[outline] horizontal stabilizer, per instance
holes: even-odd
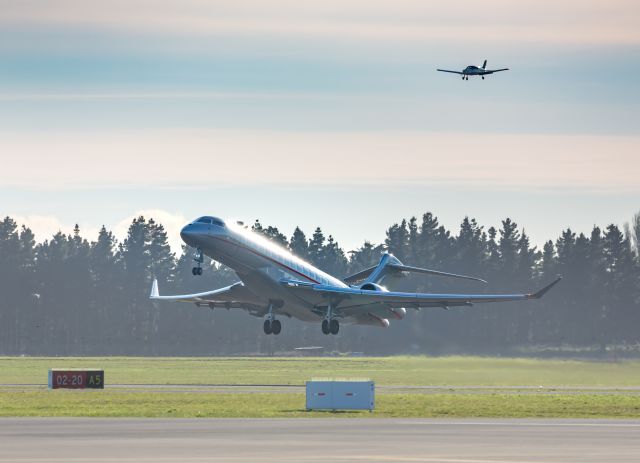
[[[398,259],[389,254],[385,254],[381,259],[380,263],[376,266],[368,268],[348,277],[344,278],[343,281],[348,284],[353,284],[366,279],[373,283],[377,283],[387,275],[394,273],[416,273],[464,279],[478,281],[486,283],[483,279],[471,276],[457,274],[429,269],[422,268],[403,265]]]
[[[464,279],[472,280],[487,283],[487,281],[483,279],[476,277],[445,272],[428,269],[421,268],[402,265],[390,264],[389,265],[390,268],[398,271],[405,272],[419,273],[426,274]]]

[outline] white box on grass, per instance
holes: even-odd
[[[359,380],[355,381],[341,380],[312,380],[306,382],[306,410],[367,410],[372,411],[375,406],[375,389],[374,382],[369,380]]]

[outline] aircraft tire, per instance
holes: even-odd
[[[202,275],[203,271],[204,270],[200,267],[198,267],[197,272],[198,275]]]
[[[280,320],[273,320],[271,323],[271,328],[272,334],[277,335],[281,332],[282,326]]]
[[[329,326],[330,330],[330,333],[333,335],[337,335],[339,331],[339,324],[338,320],[334,319],[332,319]]]
[[[192,275],[196,276],[197,274],[197,269],[198,268],[194,267],[192,269]]]
[[[267,335],[269,335],[273,333],[272,328],[272,324],[270,320],[265,320],[263,327],[264,333]]]
[[[330,330],[329,321],[325,319],[325,320],[322,321],[322,330],[323,334],[327,335],[330,334]]]

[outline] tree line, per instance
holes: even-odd
[[[386,331],[372,327],[345,326],[338,336],[325,337],[318,326],[286,319],[281,336],[265,336],[261,330],[262,320],[237,310],[198,308],[189,304],[151,304],[147,298],[153,277],[159,280],[161,293],[187,293],[213,289],[238,281],[232,270],[206,259],[204,276],[192,276],[193,252],[185,247],[179,256],[170,249],[165,228],[152,218],[138,217],[131,222],[126,237],[120,242],[103,226],[94,242],[83,237],[77,225],[70,235],[60,232],[38,244],[31,230],[7,216],[0,223],[0,355],[220,355],[283,352],[299,347],[320,346],[328,351],[359,352],[370,354],[421,353],[509,353],[531,349],[581,349],[632,348],[640,343],[640,213],[624,228],[612,224],[603,229],[595,226],[588,235],[565,229],[558,238],[545,242],[542,250],[531,245],[529,235],[511,219],[502,220],[500,228],[486,228],[467,216],[455,232],[442,225],[434,214],[428,211],[420,219],[413,217],[388,227],[384,244],[365,242],[356,250],[345,252],[331,235],[327,236],[319,226],[309,237],[298,227],[289,239],[274,226],[264,226],[257,220],[251,228],[334,276],[343,277],[376,264],[383,252],[391,252],[405,264],[476,276],[487,280],[489,284],[418,275],[407,276],[393,289],[426,292],[529,292],[563,274],[564,280],[540,301],[481,305],[450,310],[430,309],[409,312],[404,321],[393,320]]]

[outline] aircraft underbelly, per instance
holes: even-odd
[[[326,302],[320,294],[310,293],[308,298],[302,298],[289,291],[279,281],[282,276],[279,268],[266,259],[253,253],[249,250],[238,247],[232,243],[211,237],[203,246],[204,253],[213,259],[233,269],[251,292],[264,302],[265,311],[270,303],[274,304],[274,314],[279,315],[286,315],[307,322],[319,322],[323,320],[324,314],[322,310],[314,310],[314,308],[326,306]],[[370,309],[356,313],[341,314],[339,308],[336,314],[342,323],[353,324],[378,325],[381,318],[390,318],[386,308],[381,305],[372,305]]]

